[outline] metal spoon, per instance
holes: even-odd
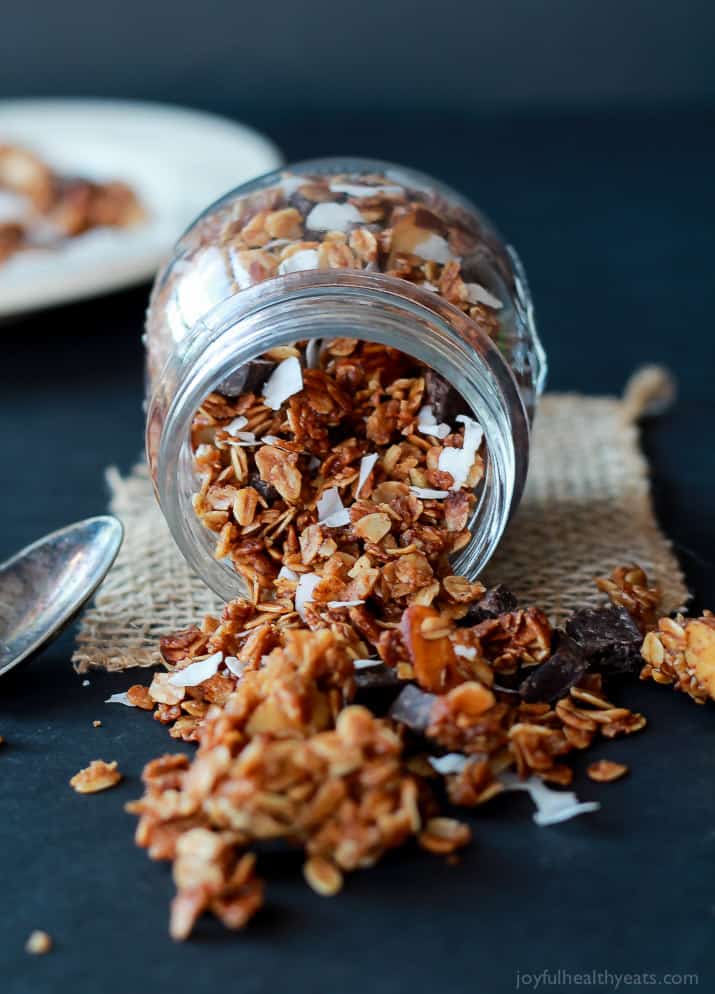
[[[122,542],[123,528],[118,519],[107,515],[87,519],[58,530],[25,548],[0,566],[0,677],[41,652],[71,622],[94,593],[113,564]]]

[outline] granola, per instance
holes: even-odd
[[[7,199],[5,217],[0,226],[0,265],[14,255],[26,249],[45,249],[59,246],[65,241],[99,227],[130,228],[145,220],[146,213],[135,191],[125,183],[119,181],[97,182],[78,177],[63,176],[52,170],[40,157],[28,150],[17,146],[0,144],[0,191]]]
[[[117,760],[109,763],[99,759],[91,762],[89,766],[81,770],[70,779],[69,784],[78,793],[94,793],[108,789],[118,784],[122,780],[122,775],[118,768]]]

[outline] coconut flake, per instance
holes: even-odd
[[[240,431],[248,424],[248,419],[244,416],[238,416],[231,421],[225,428],[224,430],[233,436],[238,437],[242,434],[247,434]]]
[[[468,302],[475,304],[480,303],[497,310],[502,308],[504,304],[500,300],[481,285],[477,283],[467,283],[466,287],[468,295]]]
[[[312,595],[315,588],[322,579],[319,575],[312,573],[302,574],[299,580],[295,593],[295,610],[303,621],[306,621],[305,611],[305,607],[308,603],[312,603]]]
[[[402,195],[404,191],[402,187],[397,186],[379,185],[374,186],[353,184],[349,183],[333,182],[330,186],[331,192],[345,194],[349,196],[357,198],[381,195]]]
[[[356,224],[361,224],[363,220],[361,213],[356,207],[348,203],[326,202],[316,204],[306,218],[306,228],[315,231],[347,231],[350,226]]]
[[[223,660],[227,668],[232,674],[238,678],[242,677],[247,664],[238,660],[236,656],[228,656]]]
[[[410,491],[416,496],[421,499],[433,499],[437,500],[447,498],[451,492],[447,491],[425,488],[417,486],[410,486]]]
[[[378,658],[362,658],[360,659],[354,659],[353,664],[355,669],[358,670],[375,667],[382,664],[382,660]]]
[[[305,177],[291,174],[285,174],[281,179],[278,185],[286,197],[292,196],[301,187],[305,185],[307,181]]]
[[[454,481],[451,490],[459,490],[466,481],[483,438],[483,432],[481,426],[473,419],[465,415],[459,415],[456,420],[464,424],[465,428],[462,448],[450,447],[443,448],[438,459],[438,469],[451,475]]]
[[[424,259],[442,264],[445,264],[455,258],[453,254],[450,250],[447,241],[443,237],[435,233],[430,233],[426,238],[412,248],[412,253]]]
[[[449,425],[445,423],[438,424],[431,405],[424,405],[418,413],[417,420],[417,430],[422,433],[443,439],[452,432]]]
[[[115,703],[122,704],[129,707],[133,707],[137,706],[130,701],[126,692],[112,694],[109,698],[105,700],[105,703]]]
[[[89,679],[86,679],[82,681],[82,686],[85,687],[90,686],[90,682]]]
[[[317,503],[318,519],[318,524],[328,527],[339,527],[350,524],[350,516],[349,512],[343,505],[337,488],[333,487],[324,491]]]
[[[295,356],[291,356],[278,364],[263,386],[262,391],[263,398],[268,407],[275,411],[280,409],[281,405],[289,398],[303,389],[303,380],[300,362]]]
[[[359,497],[360,493],[379,457],[377,453],[373,453],[362,457],[360,465],[359,477],[355,497]]]
[[[298,581],[299,575],[293,570],[285,566],[282,566],[278,574],[277,579],[283,579],[291,581]]]
[[[336,600],[327,602],[328,609],[349,608],[359,606],[365,603],[365,600],[355,600],[343,601]]]
[[[520,790],[528,792],[536,807],[533,817],[535,823],[540,826],[546,826],[560,823],[568,820],[580,814],[599,810],[601,806],[599,802],[580,802],[576,794],[569,791],[559,791],[551,789],[542,780],[534,776],[522,781],[516,774],[506,773],[500,778],[505,790]]]
[[[319,256],[317,251],[313,249],[304,249],[296,252],[284,259],[279,265],[277,271],[279,275],[283,275],[295,272],[316,269],[319,267]]]
[[[224,657],[222,652],[217,652],[205,658],[193,663],[181,670],[174,672],[169,676],[168,683],[175,687],[192,687],[197,686],[216,674]]]
[[[458,773],[462,771],[469,761],[467,756],[457,753],[448,753],[439,757],[428,757],[428,761],[435,771],[442,775],[446,775]]]
[[[470,660],[474,660],[477,655],[476,647],[458,644],[454,644],[453,647],[454,653],[458,656]]]

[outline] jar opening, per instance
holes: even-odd
[[[296,342],[312,343],[354,339],[392,349],[434,371],[484,429],[487,454],[484,473],[471,512],[472,539],[452,556],[453,571],[474,578],[489,559],[521,494],[528,456],[528,420],[513,375],[495,345],[462,312],[426,291],[389,277],[367,273],[295,273],[246,290],[212,309],[186,344],[175,370],[168,369],[163,381],[173,381],[170,392],[157,391],[151,404],[147,443],[159,498],[174,536],[185,556],[216,592],[227,600],[242,593],[233,563],[215,559],[215,538],[194,512],[197,487],[195,448],[190,441],[196,413],[212,392],[245,391],[252,364],[268,353],[277,357]],[[163,424],[160,434],[152,431],[152,424]],[[306,346],[315,356],[317,345]]]

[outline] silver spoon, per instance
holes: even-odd
[[[0,566],[0,677],[39,653],[73,620],[98,587],[113,564],[122,542],[123,529],[119,519],[106,515],[91,518],[75,523],[46,536],[22,550]]]

